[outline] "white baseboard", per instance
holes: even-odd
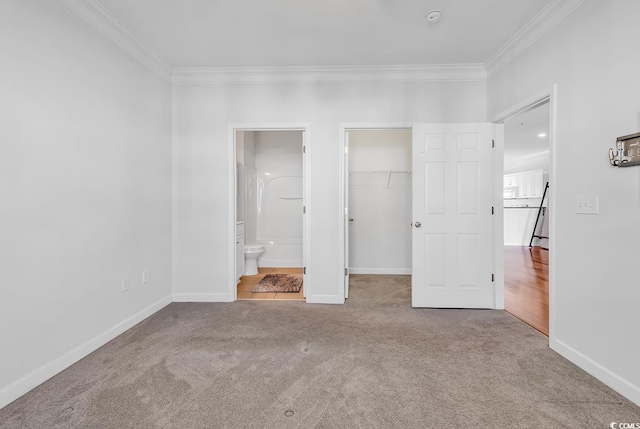
[[[302,259],[269,259],[261,257],[259,261],[259,267],[272,268],[299,268],[303,267]]]
[[[600,364],[561,341],[557,339],[550,343],[550,347],[559,354],[579,367],[640,407],[640,386],[637,386]]]
[[[173,293],[173,302],[231,302],[234,300],[226,293]]]
[[[386,275],[412,275],[412,268],[349,268],[349,274],[363,274]]]
[[[172,302],[171,296],[167,296],[107,330],[101,334],[70,351],[56,359],[38,368],[0,390],[0,408],[2,408],[47,380],[77,362],[102,346],[127,330],[134,326]]]
[[[317,295],[309,296],[309,294],[306,298],[306,303],[321,304],[344,304],[345,300],[341,297],[336,295]]]

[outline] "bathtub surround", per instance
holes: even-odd
[[[302,151],[303,137],[301,131],[289,130],[262,130],[260,131],[236,131],[236,161],[238,165],[237,200],[237,209],[236,216],[238,220],[245,220],[245,242],[247,247],[263,246],[264,250],[259,256],[258,267],[302,267],[303,221],[302,217],[303,189],[303,162]]]
[[[255,144],[255,131],[238,131],[236,134],[236,149],[237,179],[236,217],[237,221],[243,221],[245,226],[245,243],[255,243],[256,237],[257,215],[257,180]]]
[[[301,131],[256,131],[255,136],[255,163],[257,174],[257,211],[256,244],[265,245],[265,252],[259,260],[259,267],[302,267],[303,212],[303,166],[302,149],[303,139]]]

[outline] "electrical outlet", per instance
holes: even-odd
[[[149,271],[148,269],[144,269],[142,272],[142,283],[148,283],[149,279]]]
[[[127,278],[123,278],[121,282],[122,292],[125,292],[129,290],[129,279]]]
[[[581,214],[595,214],[597,215],[599,211],[598,196],[578,196],[576,204],[576,213]]]

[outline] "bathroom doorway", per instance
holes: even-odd
[[[376,287],[410,287],[412,258],[411,237],[412,179],[411,174],[412,132],[409,126],[368,129],[366,128],[344,128],[345,154],[344,200],[345,204],[345,298],[349,297],[350,283],[363,290],[366,284],[372,291]]]
[[[305,300],[306,212],[307,179],[305,128],[267,128],[257,127],[245,128],[233,128],[233,164],[235,172],[233,199],[235,236],[234,241],[234,255],[233,296],[239,300]]]

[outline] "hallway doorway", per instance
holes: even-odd
[[[504,258],[505,310],[516,317],[548,336],[549,332],[549,198],[548,187],[553,185],[550,180],[550,103],[547,99],[504,120],[504,169],[503,192],[504,226]]]

